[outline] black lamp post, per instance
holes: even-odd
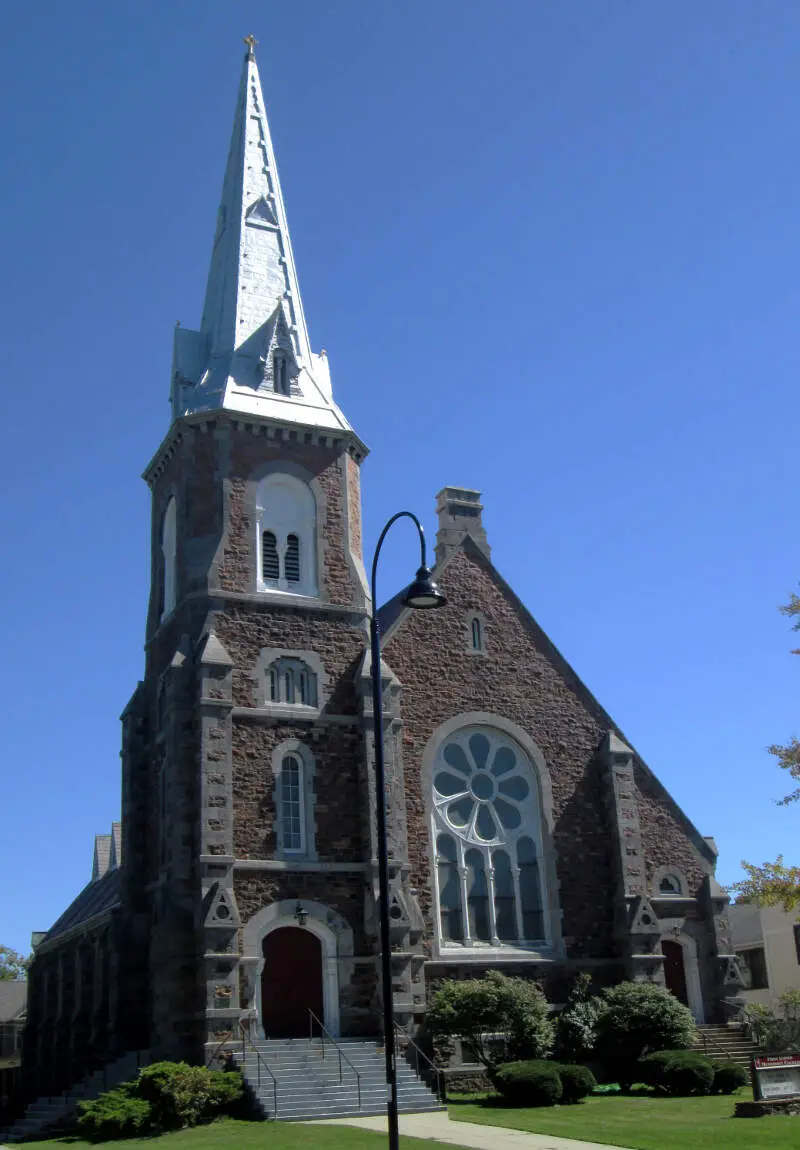
[[[371,651],[371,677],[374,725],[379,884],[381,963],[387,1093],[387,1113],[390,1150],[399,1150],[399,1131],[390,934],[388,850],[387,839],[384,746],[380,640],[377,617],[376,571],[382,544],[390,528],[400,518],[409,517],[416,526],[420,544],[420,566],[414,580],[402,594],[403,605],[416,609],[431,609],[445,606],[446,599],[433,580],[427,565],[424,531],[417,517],[412,512],[400,511],[385,524],[377,544],[371,570],[371,589],[372,599],[370,623]]]

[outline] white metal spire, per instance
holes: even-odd
[[[255,38],[248,36],[231,142],[225,173],[200,331],[177,327],[175,334],[172,393],[173,417],[218,408],[306,426],[350,430],[346,419],[333,401],[326,353],[313,354],[310,347],[276,164],[254,51]]]

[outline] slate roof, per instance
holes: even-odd
[[[111,911],[120,905],[120,869],[108,870],[101,878],[92,881],[85,887],[50,929],[43,941],[47,942],[74,929],[94,916]]]
[[[21,1018],[25,1012],[27,996],[27,982],[23,980],[2,980],[0,984],[0,1023],[7,1023]]]

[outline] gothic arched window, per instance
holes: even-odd
[[[256,502],[257,534],[257,590],[274,590],[314,596],[317,592],[316,551],[316,501],[309,486],[293,476],[281,473],[275,473],[266,477],[258,486]]]
[[[176,602],[176,556],[177,534],[177,513],[175,497],[170,497],[163,517],[161,535],[162,579],[162,589],[160,618],[164,618],[174,609]]]
[[[275,836],[277,856],[303,856],[309,859],[316,859],[313,792],[314,760],[307,746],[294,740],[288,740],[277,747],[273,754],[272,764],[274,784]]]
[[[544,942],[547,933],[543,908],[541,820],[538,797],[538,783],[531,760],[512,738],[488,726],[469,726],[448,736],[439,748],[434,761],[432,827],[436,849],[436,867],[441,938],[444,946],[523,945]]]

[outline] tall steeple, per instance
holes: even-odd
[[[254,50],[255,37],[248,37],[213,247],[200,331],[176,327],[171,392],[173,418],[219,409],[307,427],[352,430],[333,399],[327,355],[311,352],[275,158]]]

